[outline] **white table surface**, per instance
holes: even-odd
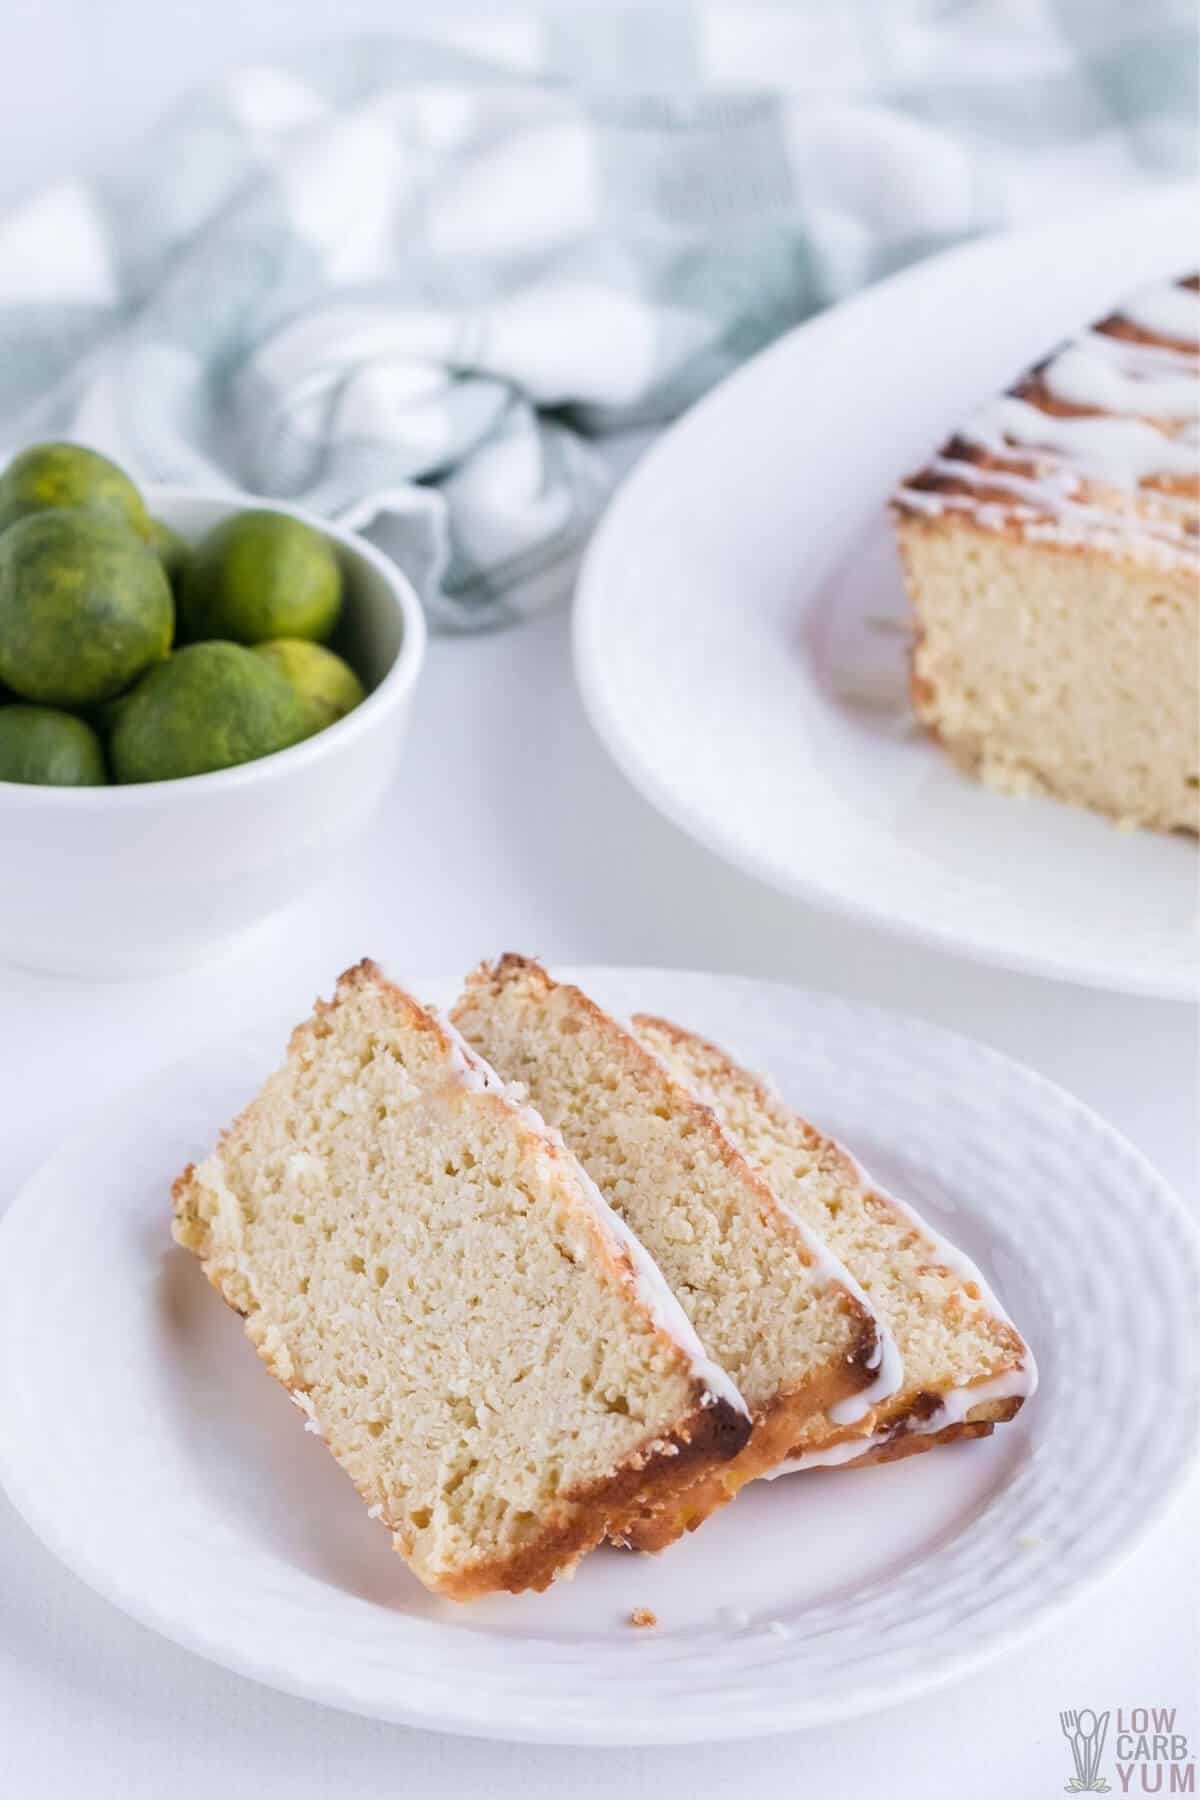
[[[1126,1132],[1194,1204],[1197,1172],[1197,1036],[1191,1009],[1074,989],[954,961],[784,900],[731,872],[665,824],[626,786],[588,730],[571,684],[565,612],[486,640],[434,643],[404,767],[371,842],[314,897],[219,964],[174,978],[121,987],[83,986],[0,970],[0,1207],[81,1116],[202,1040],[258,1013],[301,1012],[342,967],[369,952],[406,974],[461,971],[482,954],[515,947],[553,958],[715,968],[793,980],[925,1015],[999,1046],[1072,1089]],[[237,1679],[154,1637],[95,1598],[47,1555],[0,1495],[0,1794],[44,1800],[192,1800],[211,1795],[486,1797],[656,1795],[666,1785],[697,1800],[780,1791],[822,1796],[965,1794],[988,1800],[1060,1793],[1071,1768],[1056,1716],[1062,1706],[1175,1705],[1195,1748],[1200,1654],[1194,1576],[1200,1492],[1195,1482],[1166,1524],[1109,1580],[1024,1654],[901,1711],[799,1736],[690,1750],[601,1752],[486,1744],[412,1732],[322,1710]],[[224,0],[164,7],[159,0],[45,0],[6,19],[0,86],[5,148],[0,205],[122,140],[184,85],[283,41],[421,21],[415,0]],[[437,17],[475,9],[446,3]]]

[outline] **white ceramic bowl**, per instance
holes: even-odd
[[[0,884],[0,959],[65,975],[112,978],[152,974],[203,960],[301,895],[331,869],[370,820],[394,772],[426,640],[423,614],[410,583],[389,560],[360,538],[291,507],[245,495],[218,495],[151,485],[144,490],[150,511],[192,540],[232,513],[263,506],[307,520],[333,542],[345,577],[346,603],[336,642],[363,678],[368,698],[346,718],[293,748],[231,769],[172,781],[93,789],[51,788],[0,782],[0,841],[4,851]]]

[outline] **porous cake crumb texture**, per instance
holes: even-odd
[[[554,983],[537,964],[508,956],[472,976],[453,1014],[455,1022],[505,1078],[522,1083],[540,1112],[557,1127],[605,1196],[651,1251],[709,1351],[734,1377],[756,1420],[747,1450],[721,1476],[702,1506],[694,1489],[695,1506],[668,1532],[630,1528],[626,1535],[642,1548],[659,1548],[686,1526],[693,1526],[743,1481],[821,1437],[830,1405],[868,1385],[877,1342],[874,1318],[839,1280],[840,1270],[752,1172],[708,1108],[675,1079],[656,1056],[573,987]]]
[[[894,1335],[904,1363],[904,1386],[874,1410],[871,1432],[917,1430],[935,1415],[945,1393],[992,1381],[1025,1367],[1027,1348],[1012,1325],[989,1309],[976,1282],[946,1261],[946,1251],[905,1208],[861,1178],[859,1170],[835,1142],[819,1133],[759,1078],[736,1064],[722,1050],[666,1021],[639,1015],[633,1023],[640,1037],[712,1104],[750,1161],[770,1182],[776,1194],[819,1232],[859,1282]],[[1013,1415],[1021,1403],[1017,1396],[984,1402],[982,1411],[939,1435],[975,1435],[966,1427]],[[910,1440],[903,1448],[914,1450],[930,1440]]]
[[[287,1061],[206,1162],[175,1184],[176,1237],[203,1259],[208,1276],[246,1320],[246,1331],[427,1585],[462,1598],[496,1587],[542,1586],[602,1537],[615,1507],[646,1489],[670,1489],[735,1452],[749,1427],[698,1382],[690,1357],[639,1301],[629,1261],[615,1250],[572,1158],[518,1115],[511,1101],[464,1075],[461,1052],[432,1018],[365,964],[340,982],[337,1000],[294,1034]]]
[[[1200,573],[1141,568],[1113,555],[1013,541],[956,518],[901,522],[902,556],[919,629],[912,668],[915,710],[958,764],[999,790],[1012,793],[1042,791],[1147,827],[1196,831],[1200,815]]]
[[[961,767],[1006,792],[1038,790],[1110,814],[1121,824],[1197,832],[1200,816],[1200,277],[1150,288],[1071,340],[969,419],[931,461],[898,489],[891,502],[915,626],[912,685],[916,713]]]

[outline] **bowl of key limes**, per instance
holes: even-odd
[[[0,470],[0,830],[6,873],[0,885],[0,958],[60,973],[105,977],[147,974],[203,960],[287,905],[338,866],[376,811],[394,771],[425,644],[424,620],[413,589],[394,564],[365,540],[292,507],[254,498],[135,483],[122,468],[86,445],[55,443],[30,446]]]

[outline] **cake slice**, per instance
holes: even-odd
[[[915,626],[911,689],[917,715],[961,767],[1004,791],[1040,790],[1111,815],[1123,823],[1195,833],[1200,817],[1200,277],[1146,291],[1060,349],[968,422],[929,464],[896,492],[892,507]]]
[[[784,1102],[768,1082],[737,1065],[722,1049],[664,1020],[638,1015],[633,1022],[638,1036],[712,1106],[749,1161],[771,1184],[778,1197],[814,1229],[854,1275],[893,1334],[903,1360],[904,1380],[898,1391],[874,1408],[868,1441],[849,1433],[787,1463],[773,1473],[830,1463],[891,1460],[955,1438],[989,1435],[996,1423],[1012,1419],[1037,1384],[1034,1358],[972,1261],[935,1232],[909,1205],[876,1186],[844,1148],[822,1135]]]
[[[203,1163],[184,1172],[173,1188],[175,1239],[199,1256],[209,1280],[246,1322],[246,1332],[425,1586],[457,1599],[545,1586],[598,1542],[627,1507],[665,1497],[738,1452],[750,1424],[734,1383],[709,1359],[659,1274],[560,1142],[446,1026],[365,962],[339,979],[335,998],[293,1033],[286,1060]]]
[[[754,1429],[743,1452],[712,1483],[697,1482],[682,1506],[660,1500],[631,1508],[620,1538],[645,1548],[659,1548],[702,1520],[743,1482],[852,1429],[868,1430],[874,1405],[899,1385],[900,1370],[891,1337],[879,1324],[861,1288],[750,1167],[713,1114],[646,1046],[575,987],[557,983],[537,964],[511,955],[472,974],[452,1016],[464,1035],[508,1079],[520,1083],[538,1110],[564,1137],[604,1195],[653,1255],[708,1349],[732,1375],[750,1408]]]

